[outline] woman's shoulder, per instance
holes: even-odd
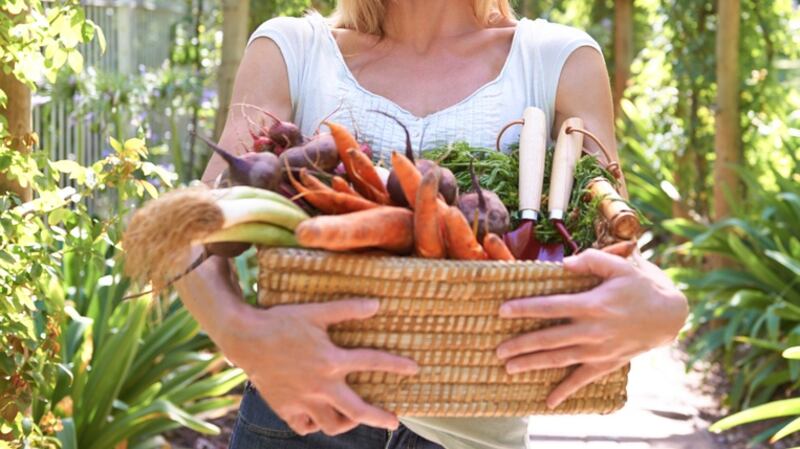
[[[269,19],[261,24],[252,34],[249,41],[251,42],[259,38],[269,38],[275,40],[279,40],[296,45],[307,45],[313,41],[318,27],[318,22],[324,18],[315,13],[311,13],[301,17],[292,17],[280,16]]]
[[[585,31],[578,28],[541,19],[523,19],[519,24],[525,28],[523,35],[523,44],[531,50],[534,46],[544,59],[560,59],[566,56],[577,48],[584,46],[594,47],[597,51],[602,51],[596,40]]]

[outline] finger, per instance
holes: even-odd
[[[577,255],[565,258],[563,262],[565,268],[573,273],[598,276],[606,279],[621,276],[633,272],[634,268],[630,262],[622,258],[594,249],[588,249]]]
[[[376,350],[368,349],[353,349],[351,350],[344,350],[343,360],[338,366],[341,373],[347,373],[359,371],[379,371],[411,376],[419,373],[419,367],[415,361],[411,359]]]
[[[343,415],[326,403],[320,402],[315,402],[309,410],[310,415],[312,420],[318,424],[323,433],[329,436],[335,436],[353,429],[359,424]]]
[[[381,428],[389,430],[396,430],[399,425],[398,418],[394,414],[377,407],[368,404],[352,390],[347,386],[343,384],[336,390],[336,395],[330,399],[334,401],[333,406],[350,419],[356,422],[377,428]]]
[[[548,408],[554,409],[570,396],[575,393],[583,387],[604,376],[619,369],[625,363],[615,362],[610,362],[606,363],[595,363],[582,365],[575,370],[554,389],[548,396],[546,401]]]
[[[527,298],[512,300],[504,303],[499,310],[499,314],[501,318],[570,318],[584,316],[588,315],[591,310],[591,305],[597,293],[588,292]]]
[[[320,431],[319,426],[306,414],[299,414],[301,415],[296,415],[288,419],[287,423],[292,430],[299,435],[303,436]]]
[[[598,338],[588,325],[582,324],[573,324],[569,325],[561,325],[541,330],[535,331],[510,339],[498,346],[497,351],[497,356],[502,359],[508,359],[519,355],[524,354],[567,347],[587,343],[595,343]]]
[[[597,357],[591,352],[596,348],[583,346],[572,346],[572,347],[523,355],[512,358],[506,362],[506,371],[510,374],[514,374],[528,371],[555,368],[563,368],[581,363],[585,363],[595,361]]]
[[[624,240],[626,241],[621,241],[602,248],[601,250],[602,252],[618,256],[624,258],[631,256],[631,255],[637,247],[637,241],[633,240]]]
[[[342,300],[323,303],[307,304],[295,306],[311,320],[317,324],[322,326],[326,326],[344,321],[365,319],[371,317],[377,313],[380,306],[380,302],[376,300],[356,299]]]

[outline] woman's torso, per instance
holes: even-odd
[[[294,121],[306,136],[313,134],[322,120],[327,118],[345,125],[358,133],[359,139],[370,143],[376,158],[388,165],[391,151],[405,149],[405,133],[392,119],[371,111],[376,110],[393,115],[407,126],[411,135],[412,145],[417,152],[457,141],[465,141],[476,147],[494,147],[498,131],[507,123],[520,118],[525,107],[534,106],[544,110],[549,129],[553,127],[557,87],[562,67],[571,53],[579,47],[590,46],[600,50],[596,42],[585,33],[576,29],[539,20],[521,19],[515,27],[509,50],[496,76],[453,104],[421,117],[394,102],[363,87],[350,70],[326,20],[321,16],[315,14],[300,18],[278,18],[267,21],[252,35],[251,42],[258,38],[271,38],[279,48],[286,63]],[[464,420],[415,418],[402,421],[415,432],[450,449],[518,449],[524,446],[527,426],[525,420],[488,418]],[[513,129],[504,135],[503,147],[518,140],[518,129]],[[442,92],[448,90],[448,79],[440,79]]]
[[[464,98],[442,109],[420,117],[394,102],[363,87],[350,70],[326,20],[321,16],[313,14],[302,18],[277,18],[264,23],[253,35],[251,40],[261,37],[271,38],[280,48],[287,66],[294,119],[306,135],[312,134],[324,118],[328,117],[358,131],[360,139],[370,142],[377,158],[388,162],[391,151],[405,148],[405,133],[391,119],[370,111],[379,110],[395,116],[408,127],[414,149],[418,151],[458,141],[465,141],[480,147],[494,147],[498,131],[508,122],[520,118],[525,107],[534,106],[543,109],[551,128],[555,114],[555,97],[561,69],[569,54],[576,48],[587,45],[600,49],[588,35],[578,30],[540,20],[521,19],[514,30],[509,52],[497,76],[482,85]],[[507,144],[518,139],[518,130],[512,130],[504,136],[503,143]],[[447,91],[448,79],[440,79],[441,89]]]

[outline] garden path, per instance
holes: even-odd
[[[717,446],[707,430],[709,423],[701,418],[700,410],[714,407],[715,401],[708,395],[701,393],[702,377],[697,373],[685,371],[685,365],[681,360],[682,351],[676,347],[664,347],[634,359],[629,377],[628,402],[624,408],[618,412],[607,416],[532,417],[529,428],[530,449],[724,449]]]

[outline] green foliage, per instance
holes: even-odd
[[[775,401],[743,411],[727,417],[713,424],[709,430],[713,432],[721,432],[744,424],[771,419],[792,416],[795,417],[771,436],[770,442],[774,443],[794,433],[800,431],[800,398]],[[782,354],[784,358],[789,359],[796,360],[800,359],[800,345],[786,349]]]
[[[460,142],[440,148],[426,151],[424,156],[453,171],[461,192],[473,191],[469,166],[473,164],[481,186],[486,189],[495,192],[508,209],[512,216],[512,226],[517,222],[519,198],[518,189],[519,158],[516,144],[508,153],[499,152],[494,149],[470,147],[467,143]],[[586,201],[585,197],[588,192],[587,186],[590,181],[598,177],[604,177],[616,186],[616,181],[610,173],[603,169],[594,157],[584,157],[578,160],[575,170],[575,180],[564,223],[581,249],[591,247],[597,239],[594,223],[598,219],[599,211],[598,207],[600,198]],[[561,237],[550,220],[539,220],[535,229],[537,239],[544,244],[563,242]],[[543,183],[542,215],[547,217],[547,193],[549,186],[553,152],[550,148],[545,157],[545,171]]]
[[[251,21],[250,26],[251,30],[255,30],[263,22],[271,18],[281,16],[300,16],[311,10],[315,10],[325,15],[329,14],[335,6],[336,0],[279,0],[266,2],[257,0],[250,0]]]
[[[34,88],[37,81],[44,77],[52,81],[60,69],[67,64],[75,73],[83,70],[83,57],[78,49],[78,45],[97,37],[101,47],[105,50],[105,38],[101,30],[92,22],[86,19],[84,9],[79,6],[78,0],[63,1],[44,9],[41,0],[9,0],[0,5],[0,67],[3,71],[12,73],[14,77]]]
[[[6,404],[3,415],[4,432],[11,431],[18,442],[42,448],[59,442],[65,447],[104,449],[126,441],[131,448],[146,444],[163,432],[183,425],[208,434],[220,430],[196,417],[214,417],[237,405],[238,397],[226,395],[246,378],[240,370],[228,368],[188,312],[174,299],[158,302],[146,297],[124,301],[130,282],[122,275],[119,242],[123,217],[143,199],[159,195],[153,183],[170,186],[176,175],[146,160],[148,152],[142,140],[131,139],[123,143],[111,139],[112,154],[87,168],[69,160],[49,162],[40,153],[35,156],[46,165],[37,181],[38,200],[0,212],[0,226],[5,230],[0,240],[0,292],[6,300],[0,308],[0,320],[4,321],[0,359],[0,403]],[[89,213],[84,199],[101,194],[117,197],[103,218]],[[54,183],[60,174],[70,177],[76,188],[58,189]]]
[[[753,211],[742,208],[735,216],[709,227],[683,219],[674,219],[665,223],[665,227],[690,241],[677,249],[681,252],[699,258],[711,254],[718,254],[736,261],[734,268],[712,271],[687,269],[675,270],[676,278],[685,284],[694,300],[691,317],[692,328],[699,330],[691,344],[692,361],[704,358],[719,361],[732,380],[733,387],[727,402],[735,410],[765,402],[784,389],[800,386],[800,362],[782,360],[779,354],[786,349],[800,344],[800,243],[795,227],[800,217],[800,179],[781,177],[779,173],[774,173],[778,186],[774,189],[764,190],[757,174],[742,170],[741,175],[752,195],[743,203],[756,205]]]
[[[712,214],[710,202],[713,182],[711,166],[714,155],[715,73],[716,17],[715,2],[708,0],[682,0],[678,5],[652,0],[638,3],[641,12],[647,12],[653,34],[649,45],[642,49],[632,66],[633,80],[625,95],[630,101],[625,110],[624,122],[635,122],[623,126],[622,138],[630,140],[626,132],[633,128],[645,131],[637,136],[639,145],[647,157],[656,162],[656,168],[668,167],[665,180],[676,188],[668,191],[682,215],[705,219]],[[787,119],[792,111],[800,107],[800,98],[796,92],[788,91],[780,80],[780,73],[776,68],[776,61],[800,56],[800,39],[791,31],[791,21],[798,18],[788,0],[774,2],[767,8],[757,1],[747,0],[742,2],[742,45],[740,51],[742,137],[745,161],[769,177],[772,173],[766,169],[769,163],[783,163],[786,155],[796,159],[796,154],[784,148],[796,148],[798,141],[790,132],[791,124]],[[791,172],[784,169],[779,172],[784,176]],[[636,198],[638,192],[632,190],[632,197]]]

